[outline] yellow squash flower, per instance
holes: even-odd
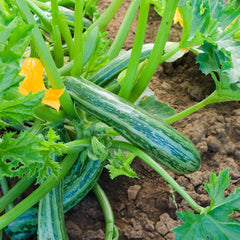
[[[20,75],[25,77],[23,81],[20,83],[19,92],[20,92],[25,96],[31,92],[34,93],[45,90],[45,96],[42,100],[42,103],[50,106],[58,110],[60,109],[60,104],[59,97],[63,94],[64,90],[65,89],[46,89],[43,79],[43,67],[39,59],[35,58],[27,58],[23,63],[21,68]]]
[[[183,28],[183,22],[181,14],[178,7],[177,7],[174,18],[174,24],[178,23],[179,21],[179,23]]]

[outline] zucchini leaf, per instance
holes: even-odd
[[[166,103],[158,101],[155,96],[148,96],[141,99],[138,105],[139,106],[148,112],[154,117],[159,119],[165,119],[174,115],[176,111],[175,109],[171,107]]]
[[[29,94],[25,97],[22,97],[12,101],[7,101],[3,99],[1,100],[0,105],[0,117],[3,121],[0,122],[0,127],[4,127],[10,124],[7,123],[9,122],[15,125],[19,125],[25,120],[30,120],[33,118],[34,114],[34,107],[35,107],[41,104],[41,101],[44,96],[44,91],[34,94]]]
[[[0,122],[0,127],[3,128],[11,124],[21,124],[25,120],[31,120],[34,116],[33,111],[35,107],[40,105],[41,101],[44,96],[43,91],[42,93],[30,94],[25,97],[18,93],[16,88],[19,86],[19,82],[23,80],[23,77],[19,76],[20,67],[19,63],[30,41],[32,25],[28,25],[24,23],[22,19],[18,16],[16,10],[14,13],[8,9],[8,5],[4,5],[2,9],[0,9],[0,46],[1,44],[0,53],[0,119],[4,120]]]
[[[187,46],[194,46],[201,45],[205,39],[210,42],[214,42],[226,29],[240,14],[240,9],[239,4],[235,4],[236,1],[227,1],[225,4],[223,0],[179,0],[179,9],[181,13],[183,20],[183,30],[181,44],[182,47]]]
[[[219,40],[214,44],[206,42],[200,47],[201,52],[197,58],[197,61],[200,65],[200,69],[203,73],[207,74],[211,74],[215,82],[216,86],[216,90],[217,96],[212,100],[216,102],[225,101],[229,101],[240,100],[240,74],[239,70],[240,64],[239,58],[240,50],[240,41],[226,40]]]
[[[184,223],[184,225],[178,227],[173,230],[176,234],[176,240],[209,239],[213,240],[217,239],[226,240],[230,239],[233,240],[238,240],[240,235],[240,222],[228,217],[235,211],[240,211],[240,189],[235,189],[235,191],[225,198],[224,192],[230,183],[229,171],[228,169],[220,171],[219,176],[217,176],[213,173],[210,175],[208,184],[205,184],[205,189],[208,193],[212,201],[207,213],[202,214],[198,215],[192,211],[184,212],[180,212],[176,214]]]
[[[52,155],[55,154],[62,155],[66,150],[65,146],[61,143],[56,143],[56,140],[60,138],[54,134],[56,133],[51,129],[50,129],[46,137],[46,141],[42,135],[36,135],[28,131],[20,132],[16,137],[16,134],[11,132],[6,133],[2,138],[0,144],[0,180],[3,176],[10,177],[17,177],[21,178],[23,175],[32,176],[37,174],[37,184],[45,179],[50,175],[58,176],[59,163],[52,161]]]
[[[114,152],[113,155],[114,156],[109,156],[108,159],[109,165],[108,163],[105,167],[109,170],[111,179],[113,179],[118,176],[123,175],[133,178],[137,178],[137,175],[131,167],[130,165],[136,156],[135,154],[129,153],[128,152],[125,156],[121,149],[119,149],[118,152]]]

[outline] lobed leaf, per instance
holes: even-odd
[[[206,40],[213,43],[218,37],[221,33],[225,31],[228,26],[240,15],[240,7],[229,0],[226,4],[223,0],[195,0],[191,1],[187,0],[179,0],[179,8],[183,18],[183,38],[181,42],[182,45],[189,45],[193,46],[202,44],[204,40]]]
[[[219,239],[224,240],[235,240],[239,239],[240,233],[240,222],[228,217],[235,211],[240,211],[240,189],[235,189],[235,191],[227,197],[225,199],[224,193],[225,189],[229,186],[230,182],[229,172],[228,169],[220,171],[219,176],[217,176],[213,173],[211,173],[208,184],[205,184],[205,188],[207,191],[212,201],[210,206],[207,212],[199,215],[196,214],[192,211],[184,212],[180,212],[176,214],[184,223],[184,225],[178,227],[173,230],[176,234],[176,240],[208,239],[211,240]]]
[[[20,125],[23,121],[32,119],[34,115],[34,109],[35,107],[40,105],[43,97],[44,97],[44,92],[45,91],[34,94],[28,94],[27,96],[19,98],[15,100],[10,101],[2,99],[0,103],[0,119],[1,119],[5,120],[5,124],[4,121],[0,122],[0,126],[3,127],[7,126],[9,122],[10,123],[15,125],[19,124]]]
[[[117,176],[124,175],[133,178],[137,178],[137,175],[131,167],[130,165],[136,156],[135,154],[129,154],[129,153],[125,155],[124,154],[120,148],[118,151],[113,153],[113,156],[109,156],[108,158],[109,164],[108,163],[105,167],[109,170],[111,179],[113,179],[117,177]]]
[[[163,119],[165,119],[174,115],[176,111],[175,109],[171,107],[166,103],[161,102],[157,100],[155,96],[148,96],[140,100],[140,101],[138,105],[145,110],[150,113],[153,117]]]

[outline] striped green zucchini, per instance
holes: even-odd
[[[127,68],[131,54],[132,50],[128,50],[112,60],[99,70],[90,77],[89,80],[100,86],[104,87],[112,80],[122,71]],[[148,44],[143,45],[140,61],[142,61],[149,57],[151,52],[153,48],[153,44],[150,43]]]
[[[92,160],[88,158],[85,161],[83,165],[79,159],[64,178],[63,187],[64,196],[63,194],[63,204],[64,212],[68,211],[83,199],[96,183],[101,173],[105,163],[101,161],[97,160]],[[36,233],[37,229],[38,219],[38,206],[31,208],[24,213],[16,219],[4,229],[8,236],[16,239],[20,239],[27,238],[31,236]]]
[[[58,185],[54,187],[51,191],[42,198],[39,203],[38,218],[38,240],[44,240],[48,239],[55,240],[68,240],[67,232],[66,231],[64,219],[63,204],[63,188],[62,181],[60,181]]]
[[[19,217],[17,218],[11,223],[6,227],[4,229],[5,233],[10,237],[14,239],[23,239],[28,238],[35,234],[37,232],[38,216],[38,206],[35,206],[29,209]]]
[[[140,148],[153,158],[171,170],[181,174],[185,174],[194,172],[198,170],[200,166],[200,157],[198,151],[190,140],[171,126],[160,119],[154,119],[151,115],[140,108],[98,86],[93,83],[82,78],[65,77],[64,82],[67,90],[72,97],[79,105],[83,110],[94,116],[112,127],[121,135],[134,145]]]

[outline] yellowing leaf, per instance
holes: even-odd
[[[177,8],[175,13],[174,20],[174,24],[178,23],[179,21],[179,23],[183,28],[183,22],[181,14],[179,10],[179,8]]]
[[[59,110],[60,106],[60,104],[59,97],[63,94],[64,90],[65,89],[55,89],[49,88],[51,89],[46,89],[45,96],[42,101],[42,103],[50,106],[56,109],[57,110]]]

